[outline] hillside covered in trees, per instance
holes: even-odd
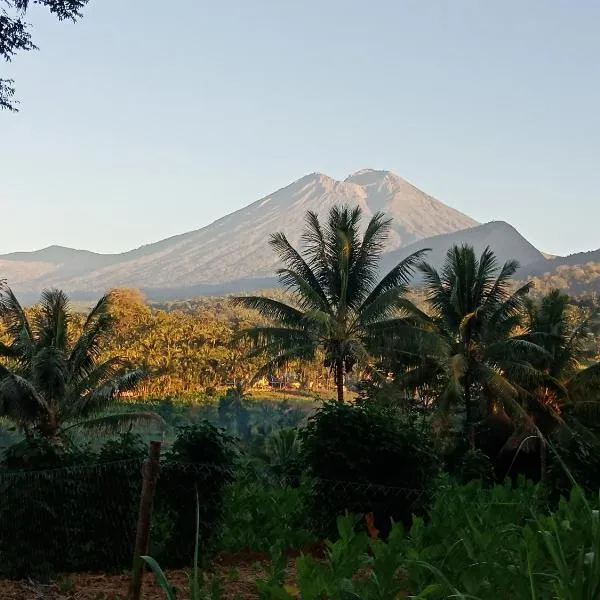
[[[558,288],[574,297],[587,296],[594,296],[600,292],[600,262],[588,262],[583,264],[560,264],[551,270],[529,277],[534,284],[534,293],[539,294],[546,293],[552,289]]]

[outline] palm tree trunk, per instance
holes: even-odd
[[[336,360],[335,369],[335,380],[337,392],[337,399],[340,404],[344,402],[344,360]]]

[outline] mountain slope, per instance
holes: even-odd
[[[541,261],[537,261],[529,265],[525,268],[522,268],[519,274],[523,277],[529,277],[541,275],[555,271],[558,267],[565,266],[573,267],[578,266],[585,265],[589,263],[600,263],[600,249],[594,251],[582,252],[573,254],[563,257],[554,257]]]
[[[544,259],[543,254],[525,239],[514,227],[503,221],[494,221],[482,225],[451,233],[432,237],[391,252],[385,255],[382,264],[383,270],[388,270],[415,251],[427,248],[431,249],[426,255],[425,260],[437,268],[441,266],[444,261],[448,249],[454,245],[467,244],[473,246],[478,255],[488,246],[492,248],[501,263],[511,259],[517,259],[522,267]]]
[[[0,271],[19,292],[36,292],[46,286],[59,286],[71,292],[100,292],[111,286],[124,285],[146,288],[176,289],[219,284],[245,279],[272,277],[278,262],[266,242],[270,233],[283,230],[294,245],[299,243],[307,209],[323,214],[333,205],[343,203],[361,206],[367,217],[380,210],[386,212],[393,220],[388,250],[392,251],[426,237],[447,233],[477,225],[474,220],[432,198],[392,172],[367,169],[353,174],[342,182],[318,173],[308,175],[236,212],[226,216],[204,228],[180,235],[121,254],[107,255],[55,247],[32,253],[22,253],[0,256]]]

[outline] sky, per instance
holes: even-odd
[[[79,23],[58,22],[37,6],[28,15],[39,51],[17,56],[0,74],[14,78],[21,112],[0,112],[0,253],[37,249],[53,244],[114,253],[204,226],[314,171],[340,179],[361,168],[391,169],[429,194],[481,221],[506,220],[542,251],[561,254],[600,248],[600,3],[595,0],[302,0],[177,0],[92,0]]]

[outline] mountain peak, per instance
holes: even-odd
[[[53,248],[42,251],[45,265],[40,265],[40,254],[23,254],[18,257],[0,257],[0,264],[11,282],[19,282],[19,288],[34,291],[52,285],[70,291],[102,291],[108,288],[121,285],[149,288],[178,289],[272,276],[280,265],[276,256],[266,242],[270,234],[282,230],[292,245],[301,244],[306,212],[310,210],[324,216],[332,206],[343,204],[361,207],[366,219],[380,210],[393,219],[385,251],[397,249],[427,237],[452,232],[478,225],[474,220],[429,196],[391,171],[362,168],[342,182],[319,172],[310,173],[203,228],[176,236],[118,255],[95,255],[81,251]]]
[[[365,168],[357,171],[349,175],[344,181],[347,183],[354,183],[360,185],[369,185],[374,183],[381,182],[387,179],[396,179],[404,181],[394,172],[387,170],[381,170],[369,168]]]

